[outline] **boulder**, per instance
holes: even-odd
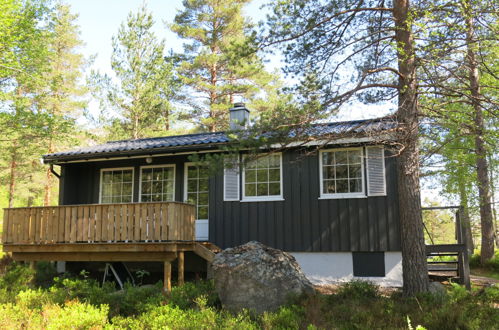
[[[442,283],[438,282],[431,281],[429,284],[429,292],[433,294],[438,296],[439,295],[445,296],[447,293],[447,291],[445,287]]]
[[[231,311],[236,312],[247,309],[257,313],[276,310],[292,295],[310,294],[314,293],[314,289],[309,280],[305,277],[294,257],[288,253],[266,246],[259,242],[253,241],[240,246],[224,250],[216,255],[212,264],[212,269],[216,290],[224,307]]]

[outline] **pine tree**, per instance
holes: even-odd
[[[47,86],[39,100],[39,105],[48,115],[46,149],[45,153],[52,153],[64,147],[73,141],[76,119],[82,115],[86,102],[83,98],[88,89],[82,84],[82,73],[86,62],[82,54],[78,53],[78,47],[84,45],[79,36],[78,26],[74,23],[78,16],[71,13],[69,5],[57,4],[53,11],[48,28],[50,33],[49,43],[49,56],[48,60],[50,65],[49,72],[44,77]],[[50,205],[53,187],[53,176],[51,171],[48,167],[45,174],[44,193],[44,205]]]
[[[174,118],[172,102],[176,99],[179,85],[173,71],[173,63],[165,54],[165,41],[157,39],[151,29],[154,24],[152,16],[144,4],[137,13],[129,13],[126,22],[122,23],[117,35],[112,39],[113,51],[111,62],[111,66],[116,75],[118,83],[114,84],[110,77],[97,74],[93,77],[104,106],[110,105],[118,115],[108,120],[108,128],[111,132],[111,138],[131,138],[135,139],[147,136],[168,134],[164,131],[169,129]]]
[[[184,9],[176,15],[174,24],[170,25],[171,30],[187,41],[184,46],[183,60],[178,69],[181,78],[184,84],[190,87],[188,101],[193,110],[192,114],[202,126],[212,132],[228,128],[228,109],[234,101],[249,100],[253,99],[265,86],[272,87],[269,83],[276,78],[265,71],[261,60],[256,53],[246,51],[250,38],[247,32],[251,26],[242,15],[242,7],[251,0],[183,0]],[[267,106],[261,103],[255,103],[258,109]]]

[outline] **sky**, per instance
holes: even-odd
[[[80,50],[86,57],[95,56],[94,62],[90,69],[98,70],[102,73],[113,75],[110,65],[110,60],[112,51],[111,38],[116,34],[121,23],[126,20],[129,11],[137,11],[142,4],[144,0],[65,0],[72,8],[72,12],[79,15],[77,22],[80,26],[81,38],[86,45]],[[154,31],[158,37],[166,39],[167,48],[182,52],[182,42],[166,27],[166,23],[172,23],[176,14],[182,7],[182,0],[150,0],[145,2],[152,13],[155,21]],[[336,120],[347,120],[380,117],[389,113],[390,109],[385,105],[365,105],[357,103],[344,108],[337,116]],[[253,0],[245,9],[245,13],[254,24],[265,19],[265,9],[261,9],[262,4],[273,0]],[[281,57],[268,58],[267,66],[270,71],[281,66]],[[438,198],[435,190],[426,183],[423,189],[423,196],[427,196],[434,200]],[[91,99],[89,106],[90,113],[95,116],[99,114],[99,102]]]
[[[126,20],[129,11],[137,11],[142,4],[144,0],[65,0],[72,8],[72,12],[79,15],[77,22],[80,27],[81,37],[85,44],[81,51],[87,58],[95,56],[93,64],[88,70],[92,69],[113,76],[110,64],[112,51],[111,38],[116,34],[121,23]],[[153,30],[158,37],[166,40],[167,48],[178,52],[182,52],[182,41],[167,28],[166,24],[172,23],[176,14],[182,7],[182,0],[150,0],[146,2],[148,8],[153,14],[155,25]],[[388,113],[387,105],[370,105],[354,104],[343,109],[337,117],[338,120],[346,120],[379,117]],[[254,23],[265,19],[266,9],[260,8],[270,0],[253,0],[244,10],[245,15]],[[282,66],[280,55],[275,55],[268,59],[267,68],[271,71]],[[89,105],[89,112],[95,116],[99,113],[99,102],[93,98]]]

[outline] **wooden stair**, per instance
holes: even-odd
[[[441,278],[456,279],[461,284],[465,285],[467,289],[471,289],[470,282],[470,274],[468,256],[465,244],[441,244],[439,245],[426,245],[426,251],[429,276],[436,278]],[[432,258],[445,257],[454,257],[456,260],[435,260]]]

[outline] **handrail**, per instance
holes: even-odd
[[[95,204],[54,206],[49,207],[13,208],[4,208],[3,238],[3,244],[45,244],[68,243],[119,242],[154,242],[176,240],[195,240],[195,209],[193,205],[177,202],[153,202],[151,203]]]

